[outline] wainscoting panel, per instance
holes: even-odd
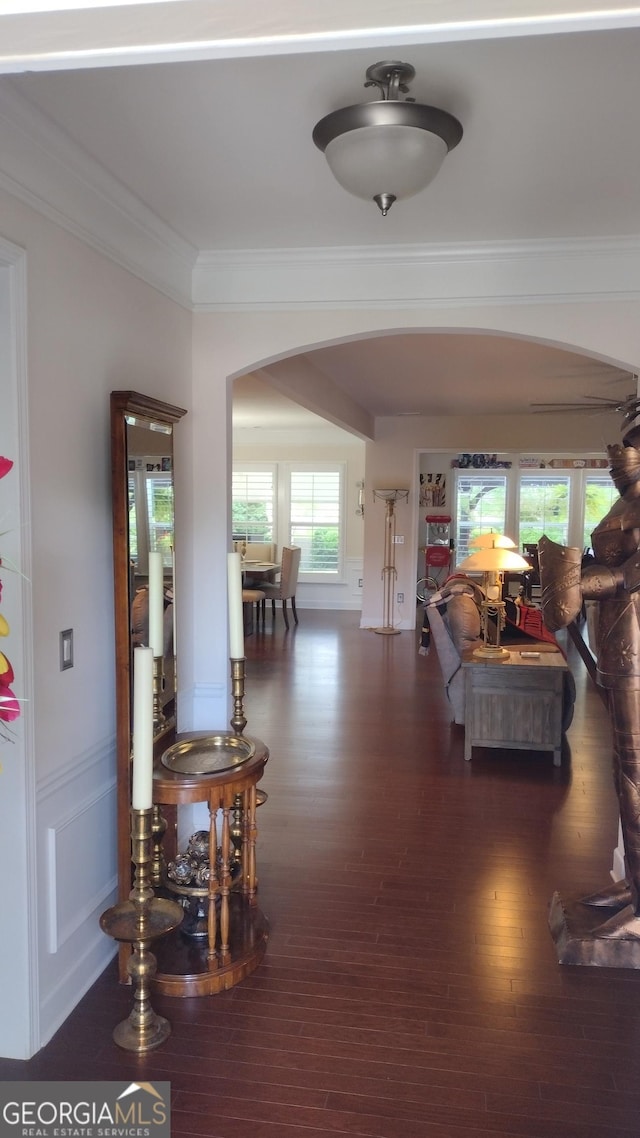
[[[44,994],[41,1004],[41,1045],[47,1041],[72,1010],[81,994],[89,988],[114,954],[115,947],[99,928],[99,916],[116,898],[116,821],[115,740],[110,740],[78,756],[40,784],[37,795],[38,877],[41,884],[38,900],[38,925],[40,930],[39,963],[40,991]]]

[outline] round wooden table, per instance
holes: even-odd
[[[268,935],[268,923],[257,906],[256,821],[257,785],[263,774],[269,755],[266,745],[258,739],[242,736],[255,750],[248,759],[228,769],[202,774],[186,774],[159,764],[153,772],[153,804],[177,806],[206,801],[210,812],[208,907],[206,943],[197,943],[177,930],[155,946],[157,969],[153,984],[154,989],[168,995],[182,997],[213,994],[232,987],[252,972],[264,956]],[[239,814],[240,832],[239,870],[232,883],[231,866],[232,856],[237,853],[232,844],[231,821],[234,814]],[[201,732],[179,733],[176,742],[207,740],[207,735]]]

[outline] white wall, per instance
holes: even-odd
[[[20,457],[26,452],[27,426],[24,361],[25,331],[24,256],[21,250],[2,241],[0,283],[0,454],[14,464],[0,482],[0,610],[5,634],[0,641],[1,648],[16,676],[10,687],[20,701],[21,715],[11,723],[0,721],[0,863],[11,868],[5,875],[4,904],[11,915],[0,938],[0,978],[5,977],[0,1022],[0,1052],[26,1058],[37,1045],[38,1034],[35,917],[36,910],[32,886],[35,874],[34,774],[31,759],[33,748],[33,707],[25,697],[31,689],[32,666],[29,606],[30,543],[28,528],[28,472]],[[24,949],[16,954],[16,943]]]
[[[36,787],[35,855],[37,860],[37,978],[41,995],[31,1044],[25,1042],[24,1023],[11,1023],[2,1050],[18,1058],[47,1040],[105,964],[114,948],[99,930],[98,916],[111,900],[115,883],[115,720],[109,392],[113,389],[133,389],[190,407],[191,315],[8,195],[0,194],[0,235],[25,249],[28,315],[27,360],[29,450],[21,456],[26,484],[30,486],[30,536],[32,551],[28,607],[33,620],[33,686],[23,693],[29,675],[17,676],[14,687],[29,698],[34,724],[33,743],[25,758]],[[74,668],[61,673],[59,665],[59,631],[74,630]],[[30,959],[28,931],[12,923],[12,952],[16,959]],[[0,969],[0,1002],[6,1009],[8,992],[14,981],[11,968]],[[1,809],[24,809],[18,800],[4,801],[5,782],[0,788]],[[0,846],[2,865],[11,866],[17,851]],[[0,826],[0,843],[7,832]]]

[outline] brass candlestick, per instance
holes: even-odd
[[[162,707],[162,695],[164,688],[164,678],[163,657],[154,657],[153,664],[153,724],[154,734],[156,734],[166,725],[166,719]]]
[[[151,881],[152,885],[156,888],[162,884],[164,866],[163,841],[168,826],[166,818],[162,814],[159,805],[153,805],[152,832],[153,853],[152,858]]]
[[[105,933],[118,941],[132,944],[133,951],[127,964],[127,970],[134,986],[134,1005],[128,1018],[115,1027],[112,1039],[123,1049],[140,1053],[156,1048],[166,1040],[172,1030],[169,1021],[155,1013],[151,1005],[149,995],[151,982],[156,970],[156,958],[148,949],[152,941],[176,928],[183,920],[183,908],[176,902],[155,896],[151,883],[153,807],[145,810],[131,809],[131,831],[132,861],[135,867],[134,884],[128,900],[107,910],[100,918],[100,926]]]
[[[242,735],[244,729],[247,723],[243,710],[243,703],[245,691],[245,657],[240,658],[231,658],[231,667],[232,689],[234,704],[234,713],[232,718],[230,724],[236,735]]]

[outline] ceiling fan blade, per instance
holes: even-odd
[[[597,409],[592,407],[586,407],[582,405],[578,407],[574,406],[543,405],[535,405],[531,404],[531,413],[536,414],[549,414],[553,413],[560,414],[574,414],[587,412],[592,415],[598,414],[601,409]],[[611,409],[603,409],[607,412]]]
[[[553,379],[582,379],[587,380],[600,378],[608,385],[619,383],[626,379],[627,381],[637,380],[637,375],[633,371],[595,362],[591,365],[581,365],[547,373]]]
[[[613,408],[621,407],[627,399],[622,399],[614,400],[608,397],[592,394],[585,394],[580,398],[599,402],[603,404],[607,404]]]
[[[593,394],[586,394],[581,397],[581,402],[572,402],[540,403],[532,402],[529,407],[537,409],[539,413],[553,411],[586,411],[593,413],[601,411],[622,412],[629,399],[634,399],[633,395],[617,400]]]

